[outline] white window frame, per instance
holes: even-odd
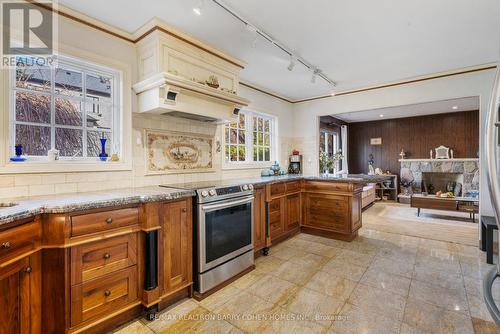
[[[333,144],[332,150],[334,155],[337,151],[342,149],[343,148],[339,145],[340,141],[340,133],[334,132],[335,131],[324,130],[320,130],[320,132],[325,134],[324,137],[324,143],[325,153],[329,154],[328,136],[332,136],[332,146]],[[335,164],[335,171],[336,169],[338,173],[339,171],[339,162],[338,160]]]
[[[51,69],[50,74],[51,84],[49,92],[37,91],[16,87],[16,69],[10,69],[10,83],[9,87],[11,103],[10,104],[10,142],[15,144],[15,130],[16,124],[30,125],[46,127],[50,127],[51,137],[50,148],[55,148],[55,129],[60,128],[82,130],[82,147],[83,151],[81,157],[60,157],[60,161],[98,161],[99,157],[87,157],[87,138],[88,131],[95,131],[109,133],[111,137],[110,147],[112,152],[116,152],[121,155],[120,135],[121,123],[120,116],[121,104],[120,89],[121,75],[119,71],[93,63],[79,59],[71,57],[59,55],[57,62],[69,70],[81,71],[82,75],[82,98],[74,97],[63,95],[59,95],[55,93],[55,76],[56,72],[54,68]],[[111,92],[112,106],[111,104],[112,120],[110,129],[94,129],[87,127],[87,111],[86,105],[90,100],[85,97],[86,79],[86,75],[105,76],[112,78]],[[16,92],[22,92],[51,97],[50,124],[44,124],[29,122],[16,122]],[[56,124],[55,119],[55,97],[59,97],[73,101],[77,101],[81,103],[82,118],[82,126],[62,125]],[[47,156],[28,156],[28,161],[48,161]],[[14,145],[11,145],[9,154],[14,155]]]
[[[278,129],[277,123],[278,121],[276,116],[271,115],[264,113],[247,109],[243,109],[239,112],[245,114],[246,118],[245,125],[245,132],[246,136],[245,141],[245,161],[231,161],[226,158],[226,145],[231,145],[230,143],[226,143],[225,132],[226,124],[222,126],[222,151],[223,169],[256,168],[262,168],[271,166],[276,159],[277,155]],[[270,121],[270,161],[253,161],[253,117],[259,117]]]

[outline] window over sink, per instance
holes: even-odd
[[[120,124],[120,74],[115,70],[74,58],[59,56],[55,67],[40,67],[26,66],[30,61],[28,56],[18,56],[17,66],[11,77],[11,143],[23,145],[23,152],[32,160],[44,160],[51,148],[59,149],[61,160],[96,160],[101,150],[100,138],[106,138],[106,153],[119,152]]]
[[[267,163],[275,160],[275,152],[274,148],[276,140],[275,122],[275,118],[271,116],[246,110],[244,110],[239,113],[237,121],[224,125],[224,132],[225,162],[229,164],[248,163]]]

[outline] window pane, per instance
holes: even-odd
[[[253,130],[256,131],[257,131],[257,118],[255,117],[253,117]]]
[[[271,160],[270,157],[270,148],[266,147],[264,150],[264,159],[265,161],[269,161]]]
[[[238,153],[239,161],[246,161],[246,151],[245,146],[240,146],[242,145],[238,146]]]
[[[265,134],[264,137],[264,144],[265,146],[269,146],[270,144],[270,136],[269,134]]]
[[[229,128],[227,127],[226,126],[224,130],[225,134],[225,143],[229,143]]]
[[[241,129],[245,129],[245,120],[246,122],[245,114],[241,113],[239,115],[239,128]]]
[[[15,144],[23,146],[23,154],[27,155],[36,156],[47,156],[48,151],[50,147],[50,127],[46,127],[29,125],[18,124],[16,125]]]
[[[86,102],[87,122],[87,127],[91,128],[104,129],[112,129],[112,110],[111,105],[95,104]]]
[[[95,99],[99,102],[111,103],[112,79],[108,77],[104,76],[91,75],[87,74],[86,77],[86,97],[88,98]]]
[[[328,134],[327,137],[328,145],[327,143],[328,147],[328,152],[326,153],[330,154],[333,154],[333,136],[332,134]]]
[[[262,133],[258,133],[258,145],[263,145],[263,135]]]
[[[226,160],[230,160],[229,159],[230,153],[229,155],[230,150],[230,146],[228,145],[226,145],[225,148],[225,156]]]
[[[62,68],[57,68],[55,72],[55,93],[59,94],[78,97],[82,97],[82,73]]]
[[[230,161],[237,161],[237,151],[236,146],[230,146]]]
[[[270,132],[270,122],[269,120],[265,120],[264,127],[264,131],[266,132]]]
[[[253,161],[258,161],[257,147],[255,145],[253,148]]]
[[[257,145],[257,139],[258,137],[257,132],[253,132],[253,144],[256,145]]]
[[[245,144],[246,140],[245,142],[246,137],[244,136],[246,136],[246,132],[242,130],[239,130],[238,135],[239,140],[239,144]]]
[[[55,130],[55,143],[56,149],[60,150],[60,155],[64,157],[79,157],[83,156],[83,134],[82,130],[77,129],[57,128]]]
[[[258,118],[258,129],[261,133],[263,130],[263,120],[262,118]]]
[[[320,143],[319,141],[320,147],[320,151],[325,152],[325,134],[326,133],[322,132],[320,134]]]
[[[46,68],[40,68],[28,66],[26,67],[18,66],[16,69],[16,87],[21,88],[33,90],[40,91],[50,92],[51,84],[51,76],[50,69]]]
[[[41,123],[50,123],[50,116],[51,110],[50,101],[50,97],[46,96],[22,92],[16,92],[16,121],[28,122]]]
[[[263,161],[264,159],[264,155],[263,153],[264,151],[262,147],[259,147],[258,151],[259,153],[259,161]]]
[[[56,124],[63,125],[80,126],[82,125],[82,121],[81,102],[73,100],[69,100],[64,98],[55,98],[55,120]]]
[[[237,144],[237,130],[235,129],[231,129],[230,132],[230,143],[233,144]]]

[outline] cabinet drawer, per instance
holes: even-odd
[[[295,182],[290,182],[286,183],[286,192],[289,193],[296,192],[300,190],[300,181],[293,181]]]
[[[325,192],[351,192],[352,190],[352,185],[348,183],[338,182],[325,182],[307,181],[305,185],[305,190],[308,192],[322,191]]]
[[[275,183],[277,184],[272,184],[270,187],[270,193],[271,197],[274,197],[284,195],[286,191],[286,188],[285,183]]]
[[[0,233],[0,262],[6,261],[22,255],[27,252],[32,251],[39,243],[41,236],[40,223],[32,222],[20,226],[9,229]]]
[[[85,321],[107,315],[132,302],[137,300],[137,267],[133,266],[128,268],[85,283],[76,285],[71,288],[71,325],[75,326]]]
[[[427,198],[411,197],[411,207],[424,208],[430,209],[445,210],[449,210],[453,211],[458,209],[458,202],[454,200]]]
[[[105,231],[131,225],[138,224],[138,208],[124,208],[126,209],[121,209],[74,216],[71,217],[71,233],[72,237],[88,234]]]
[[[72,285],[81,283],[136,264],[137,262],[137,234],[134,233],[129,235],[121,236],[102,241],[99,241],[71,248],[71,275]]]

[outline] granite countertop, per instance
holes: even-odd
[[[9,223],[13,221],[28,218],[41,213],[63,213],[91,209],[132,204],[175,199],[194,196],[195,195],[193,191],[179,189],[163,188],[157,186],[129,189],[122,189],[105,191],[82,193],[74,193],[58,195],[52,195],[6,200],[0,200],[0,204],[16,203],[11,207],[0,207],[0,225]]]
[[[112,190],[104,191],[41,196],[6,200],[0,200],[0,225],[27,218],[44,213],[62,213],[116,206],[174,199],[195,196],[195,191],[182,189],[173,184],[166,188],[157,186],[137,188]],[[252,184],[255,186],[261,186],[272,183],[276,183],[302,179],[335,182],[362,183],[372,182],[361,176],[336,177],[330,176],[304,176],[300,174],[292,174],[288,175],[263,177],[244,179],[224,180],[219,183],[225,186],[231,186],[245,184]],[[15,203],[16,205],[9,207],[2,207],[4,204]]]

